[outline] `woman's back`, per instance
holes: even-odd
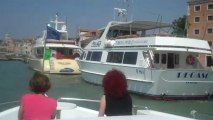
[[[23,114],[23,118],[29,120],[33,119],[46,120],[51,119],[51,117],[55,115],[57,103],[56,100],[53,99],[45,96],[44,95],[32,94],[27,94],[22,97],[22,104]]]
[[[105,113],[107,116],[111,116],[126,115],[132,115],[132,101],[130,96],[127,92],[125,95],[121,97],[117,97],[107,96],[107,95],[105,96],[106,102],[106,108]]]

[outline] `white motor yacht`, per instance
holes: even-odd
[[[150,30],[158,30],[171,25],[162,22],[140,21],[129,21],[125,22],[117,21],[110,21],[104,29],[101,29],[102,33],[100,38],[92,40],[84,49],[84,52],[79,60],[81,73],[84,80],[88,81],[88,82],[101,85],[103,76],[111,69],[117,69],[121,71],[126,75],[128,82],[128,90],[140,94],[151,97],[158,98],[193,99],[207,98],[212,97],[213,91],[213,71],[205,68],[203,64],[199,61],[199,56],[205,56],[212,53],[207,41],[195,39],[178,37],[172,37],[164,33],[150,34]]]
[[[68,34],[65,23],[58,20],[58,16],[57,14],[55,20],[51,21],[52,24],[48,24],[47,28],[44,32],[43,36],[37,39],[35,44],[32,50],[32,54],[29,58],[29,64],[32,69],[43,72],[47,73],[66,74],[80,74],[79,67],[75,59],[75,58],[79,57],[82,52],[81,48],[80,47],[76,45],[74,40],[68,40]]]

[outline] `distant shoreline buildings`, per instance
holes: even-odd
[[[4,40],[1,40],[0,45],[0,53],[19,55],[29,56],[30,55],[32,51],[32,47],[35,41],[34,40],[29,38],[30,39],[26,39],[18,40],[14,39],[9,35],[11,34],[5,34],[5,36]]]

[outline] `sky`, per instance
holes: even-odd
[[[6,34],[10,34],[11,38],[17,39],[34,38],[42,34],[42,32],[46,27],[49,21],[54,18],[57,12],[62,21],[67,21],[67,27],[70,37],[77,37],[77,28],[83,28],[96,29],[103,28],[110,21],[114,20],[114,8],[119,8],[124,7],[122,3],[123,0],[0,0],[0,39],[3,40]],[[174,20],[187,14],[187,0],[129,0],[128,15],[128,20],[144,20],[157,21],[158,18],[162,18],[162,22],[172,23]]]

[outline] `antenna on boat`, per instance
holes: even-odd
[[[67,31],[67,26],[68,26],[67,23],[68,23],[67,20],[68,19],[66,15],[65,22],[65,24],[62,28],[62,30]],[[69,33],[67,32],[67,38],[65,39],[69,40]]]
[[[54,25],[56,31],[57,29],[58,31],[58,26],[59,24],[63,24],[65,22],[61,22],[59,21],[59,17],[58,13],[56,13],[55,18],[55,20],[51,20],[50,22],[56,25]]]
[[[127,21],[127,11],[128,10],[119,8],[115,8],[113,9],[117,12],[117,16],[119,19],[119,21]],[[115,20],[115,16],[114,14],[114,18]]]
[[[127,21],[128,20],[128,16],[129,4],[129,0],[122,0],[122,4],[120,8],[114,8],[114,19],[115,21],[117,17],[118,18],[120,22],[121,21]]]
[[[58,30],[58,13],[56,13],[55,18],[55,29]]]

